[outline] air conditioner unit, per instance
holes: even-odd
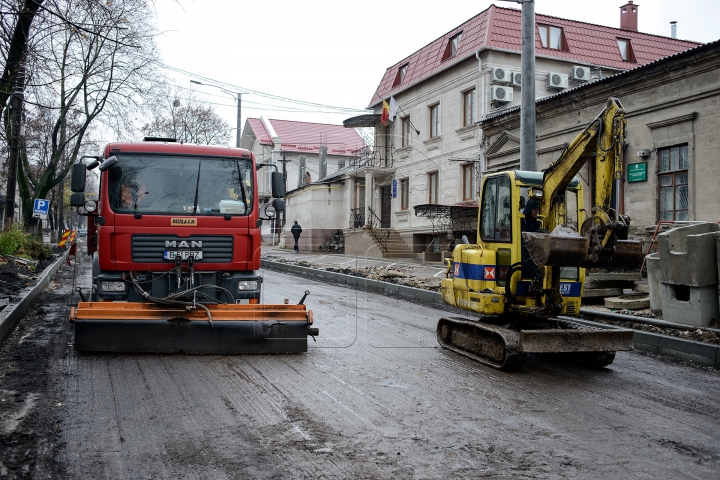
[[[512,71],[511,74],[511,80],[510,84],[514,87],[521,87],[521,79],[522,75],[521,72],[517,71]]]
[[[586,82],[590,80],[590,68],[586,67],[578,66],[572,66],[570,78],[576,80]]]
[[[505,67],[495,67],[491,69],[491,83],[496,84],[507,84],[511,82],[510,70]]]
[[[547,81],[547,87],[555,89],[564,89],[568,88],[568,75],[564,74],[552,72],[548,74]]]
[[[498,103],[508,103],[513,101],[513,91],[512,87],[496,86],[491,86],[491,101]]]

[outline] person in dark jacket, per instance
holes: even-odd
[[[535,199],[530,199],[526,204],[523,211],[525,218],[521,220],[521,231],[526,232],[534,232],[540,229],[540,223],[538,219],[539,211],[539,202]]]
[[[302,229],[297,220],[296,220],[291,228],[291,232],[293,236],[295,244],[294,245],[294,252],[298,254],[299,250],[298,243]]]
[[[523,274],[531,276],[532,280],[529,290],[529,294],[534,294],[541,293],[542,277],[542,270],[534,263],[530,257],[524,238],[521,239],[521,259],[523,267]],[[542,227],[538,219],[539,211],[539,202],[535,199],[530,199],[525,205],[523,209],[523,214],[525,218],[521,219],[521,232],[537,232]]]

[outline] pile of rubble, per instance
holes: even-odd
[[[46,268],[55,261],[61,251],[59,249],[58,252],[54,252],[48,260],[41,262],[26,259],[9,255],[5,256],[0,255],[0,311],[4,309],[11,301],[16,296],[23,290],[32,285],[37,279],[39,274]]]

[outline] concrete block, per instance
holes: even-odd
[[[660,259],[659,253],[654,253],[646,256],[646,261],[650,302],[650,308],[655,315],[662,315],[662,283],[660,267],[659,265]]]
[[[676,228],[658,235],[658,248],[660,256],[660,264],[662,283],[698,287],[718,284],[718,268],[708,268],[709,265],[717,265],[718,259],[716,241],[716,232],[720,231],[720,223],[699,223]]]
[[[693,325],[710,326],[715,321],[720,319],[720,314],[718,300],[718,290],[717,285],[698,287],[670,284],[662,282],[661,286],[662,306],[662,315],[664,320]]]

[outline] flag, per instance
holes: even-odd
[[[395,97],[390,97],[389,117],[390,121],[394,121],[396,115],[399,107],[399,105],[394,98]]]
[[[389,110],[390,108],[388,104],[385,100],[383,100],[382,105],[381,122],[382,120],[383,125],[387,125],[387,123],[389,116]]]

